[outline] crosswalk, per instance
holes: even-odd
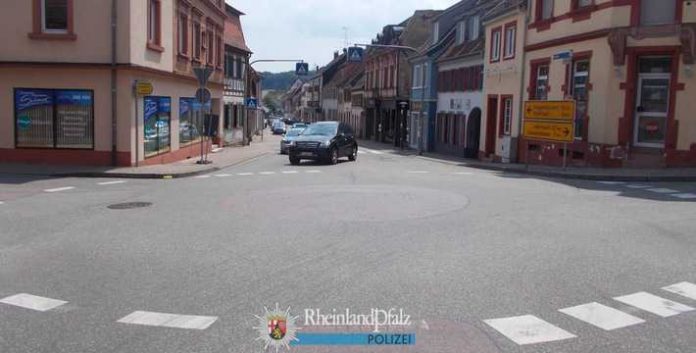
[[[484,323],[518,345],[526,345],[539,344],[576,338],[575,334],[534,315],[523,315],[510,317],[484,320]],[[635,311],[628,313],[604,304],[596,302],[591,302],[585,304],[559,309],[558,312],[605,331],[611,331],[647,323],[649,315],[645,316],[641,315]],[[694,311],[693,307],[647,292],[638,292],[612,298],[617,302],[664,319]],[[696,284],[688,282],[682,282],[661,288],[663,291],[678,295],[686,299],[696,300]]]
[[[627,190],[638,191],[642,191],[650,193],[657,195],[662,195],[672,197],[676,199],[689,200],[696,200],[696,194],[689,192],[685,192],[671,188],[653,186],[645,183],[631,183],[619,181],[598,181],[597,183],[602,185],[609,186],[614,186],[619,188],[623,188]]]

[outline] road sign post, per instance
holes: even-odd
[[[566,168],[567,164],[568,143],[574,142],[574,122],[576,107],[575,101],[571,100],[564,101],[529,101],[525,102],[524,111],[523,136],[528,139],[533,139],[550,141],[563,143],[564,148],[563,157],[563,167]]]

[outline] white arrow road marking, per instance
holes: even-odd
[[[486,320],[484,322],[511,340],[519,345],[524,345],[563,340],[575,338],[575,335],[564,330],[532,315]]]
[[[97,184],[99,185],[104,186],[114,185],[123,184],[127,183],[127,181],[120,180],[118,181],[101,182]]]
[[[687,282],[683,282],[676,284],[662,288],[664,290],[670,292],[675,293],[680,295],[691,299],[696,300],[696,284],[691,283]]]
[[[613,298],[616,300],[662,317],[669,317],[681,314],[682,313],[695,310],[694,308],[663,298],[644,292],[639,292],[634,294]]]
[[[696,194],[690,193],[685,193],[681,194],[673,194],[669,196],[671,196],[682,199],[696,199]]]
[[[0,303],[11,305],[28,309],[43,312],[59,307],[69,302],[65,301],[23,293],[19,294],[0,299]]]
[[[646,322],[639,318],[610,307],[595,302],[568,308],[558,310],[563,313],[608,331],[643,323]]]
[[[210,316],[204,316],[182,315],[143,311],[136,311],[116,321],[120,323],[139,325],[175,328],[185,329],[204,330],[217,321],[218,317]]]
[[[70,187],[65,187],[49,189],[44,190],[45,192],[50,193],[54,193],[71,190],[75,189],[75,187],[69,186]]]

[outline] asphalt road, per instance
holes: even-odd
[[[688,353],[696,348],[696,294],[686,282],[696,284],[696,185],[685,183],[608,183],[544,179],[472,169],[372,150],[363,150],[357,161],[331,166],[309,164],[290,166],[285,156],[272,155],[207,176],[170,180],[45,179],[21,176],[0,175],[0,352],[126,352],[263,352],[263,345],[254,329],[266,307],[291,308],[291,314],[303,316],[305,308],[367,311],[371,308],[401,308],[410,315],[411,326],[394,330],[417,334],[416,345],[404,347],[293,347],[292,352],[580,352],[584,353],[655,352]],[[148,202],[150,207],[114,211],[107,206],[127,202]],[[176,316],[144,318],[142,311],[201,317]],[[360,329],[342,327],[325,329],[343,332]]]

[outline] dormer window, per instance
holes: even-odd
[[[461,21],[458,25],[457,30],[457,43],[458,45],[462,44],[465,40],[466,34],[466,23],[465,21]]]
[[[439,22],[435,22],[433,25],[433,43],[437,43],[439,40]]]
[[[479,35],[480,23],[480,16],[476,15],[471,17],[470,18],[467,22],[468,26],[467,27],[467,40],[474,40],[478,39]]]

